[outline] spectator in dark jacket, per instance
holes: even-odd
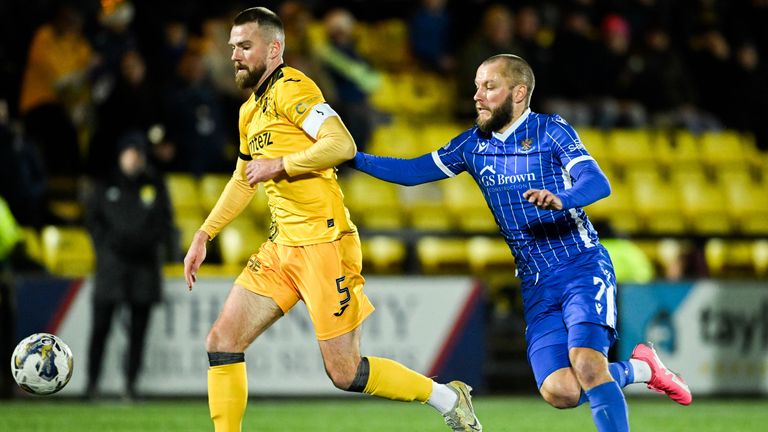
[[[142,132],[128,132],[120,141],[119,170],[113,177],[95,184],[87,205],[86,224],[91,234],[96,253],[93,302],[93,318],[89,352],[87,397],[95,397],[101,368],[105,345],[115,311],[121,305],[127,305],[130,311],[129,347],[125,365],[127,397],[136,396],[137,378],[141,368],[146,333],[152,304],[161,300],[164,246],[172,230],[172,215],[169,197],[163,179],[146,165],[148,140]]]

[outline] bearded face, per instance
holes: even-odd
[[[252,88],[256,87],[259,81],[266,71],[266,66],[264,62],[260,63],[251,68],[241,63],[235,64],[236,72],[235,81],[239,88],[244,89]]]
[[[476,120],[478,127],[485,133],[495,132],[507,125],[512,121],[513,109],[513,98],[511,93],[499,106],[490,110],[490,114],[483,115],[488,112],[488,107],[482,110],[478,107],[477,109],[478,113]]]

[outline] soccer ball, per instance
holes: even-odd
[[[70,380],[73,370],[73,358],[70,348],[57,336],[47,333],[36,333],[24,339],[16,346],[11,359],[11,368],[14,379],[23,390],[36,395],[47,395],[55,393],[62,389]]]

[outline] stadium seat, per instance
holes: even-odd
[[[656,166],[656,160],[651,143],[651,135],[649,131],[645,129],[613,129],[607,133],[607,150],[615,164],[626,166],[634,166],[643,165]]]
[[[184,173],[170,173],[166,175],[166,181],[172,205],[176,213],[186,213],[199,215],[201,210],[200,193],[198,190],[198,182],[192,175]]]
[[[200,201],[202,206],[202,210],[206,213],[210,212],[216,203],[222,191],[231,177],[231,175],[221,174],[206,174],[199,180],[199,187]]]
[[[731,220],[723,210],[723,205],[726,201],[721,190],[717,184],[713,184],[701,178],[691,177],[682,179],[676,184],[681,200],[681,208],[686,220],[687,225],[692,228],[693,233],[701,235],[722,235],[729,234],[732,230]]]
[[[764,277],[768,276],[768,239],[759,239],[753,241],[752,248],[752,259],[755,272],[758,277]]]
[[[700,150],[703,162],[711,167],[736,166],[745,166],[747,162],[747,153],[743,144],[741,136],[737,131],[728,130],[728,131],[711,132],[711,131],[702,133],[699,140],[700,144]]]
[[[577,130],[580,140],[592,157],[602,166],[605,164],[612,163],[612,159],[607,147],[605,133],[603,130],[594,128],[579,127]]]
[[[585,208],[586,213],[590,219],[596,222],[608,222],[613,229],[621,233],[632,234],[640,230],[640,221],[634,203],[634,192],[627,184],[620,181],[615,182],[611,181],[611,195],[590,205]]]
[[[344,191],[346,199],[346,204],[350,212],[353,222],[363,228],[377,230],[388,230],[399,229],[404,226],[404,214],[398,194],[398,185],[379,180],[360,172],[355,172],[350,174],[344,183],[345,187]]]
[[[363,272],[366,273],[370,269],[375,273],[397,273],[402,271],[406,256],[406,247],[404,242],[398,238],[387,236],[374,236],[367,238],[361,238],[363,261]]]
[[[186,253],[191,243],[195,233],[196,233],[204,221],[204,220],[200,215],[194,214],[196,215],[185,213],[176,213],[174,217],[174,222],[175,226],[178,231],[178,245],[179,249],[182,253]]]
[[[726,240],[719,238],[711,238],[705,243],[704,254],[710,276],[715,277],[740,277],[753,276],[755,272],[753,257],[753,242],[748,240]]]
[[[467,243],[466,239],[456,238],[445,238],[429,236],[424,236],[416,242],[416,254],[420,264],[422,272],[427,274],[444,273],[469,273],[469,269],[467,251]]]
[[[43,254],[43,250],[39,233],[34,227],[22,226],[21,229],[22,238],[21,239],[26,256],[37,263],[44,264]]]
[[[409,124],[403,121],[393,121],[392,123],[379,126],[373,130],[369,146],[370,152],[377,155],[404,158],[409,158],[419,156],[421,151],[416,144],[416,134]]]
[[[250,256],[258,251],[259,247],[267,238],[267,233],[259,229],[246,219],[240,218],[225,226],[222,230],[218,237],[219,247],[223,266],[235,272],[244,267],[247,263]]]
[[[509,247],[504,239],[500,237],[474,236],[467,241],[467,258],[472,272],[479,275],[486,275],[490,272],[497,272],[514,273],[515,269],[515,261],[512,255]]]
[[[720,180],[720,185],[723,195],[723,202],[720,210],[731,219],[735,229],[743,234],[752,235],[768,235],[768,188],[754,182],[749,178],[732,178],[728,181]]]
[[[470,175],[464,173],[447,181],[440,182],[443,192],[445,206],[452,216],[459,229],[469,232],[496,232],[498,227],[481,191],[478,186]]]
[[[701,165],[703,162],[701,156],[701,151],[697,136],[687,130],[682,129],[674,132],[674,137],[673,144],[670,150],[667,165],[670,170],[689,165]]]
[[[635,209],[641,219],[642,226],[649,232],[655,234],[683,234],[687,228],[680,207],[678,191],[674,188],[656,181],[650,180],[635,179],[631,186],[635,202]]]
[[[61,226],[47,225],[41,230],[42,250],[43,261],[47,269],[52,273],[67,277],[85,277],[93,271],[95,262],[94,252],[90,236],[84,227],[76,226]]]
[[[409,226],[414,229],[425,231],[447,231],[453,228],[453,218],[450,213],[446,211],[442,189],[439,182],[435,182],[409,187],[404,187],[400,189],[399,194],[404,209],[408,216]]]

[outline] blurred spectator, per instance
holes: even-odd
[[[53,20],[37,28],[30,47],[20,95],[20,112],[23,116],[25,133],[32,143],[38,146],[43,154],[48,172],[52,174],[75,175],[80,172],[80,148],[78,138],[78,128],[86,119],[90,103],[88,74],[92,65],[93,56],[91,47],[82,31],[83,19],[77,9],[67,4],[61,4]]]
[[[29,143],[22,134],[19,125],[11,123],[8,106],[5,100],[0,99],[0,196],[4,197],[19,223],[28,226],[41,227],[44,221],[46,184],[47,178],[42,159],[37,148]]]
[[[595,117],[594,126],[606,129],[615,127],[632,128],[641,127],[646,124],[646,115],[644,107],[634,98],[637,96],[635,71],[631,64],[630,47],[631,41],[629,25],[625,18],[617,14],[608,14],[603,19],[601,26],[601,45],[596,56],[597,62],[592,69],[594,75]]]
[[[698,105],[702,110],[712,113],[720,121],[727,116],[731,108],[730,104],[726,104],[719,98],[710,96],[713,90],[719,88],[724,81],[729,82],[732,78],[731,70],[732,66],[731,59],[732,51],[729,43],[719,28],[715,27],[707,27],[695,34],[690,41],[690,50],[689,65],[694,72],[689,78],[693,81],[698,97]]]
[[[575,126],[593,124],[593,115],[589,103],[595,84],[594,68],[590,66],[597,64],[597,46],[595,38],[596,32],[590,20],[591,9],[580,7],[566,11],[553,45],[554,70],[558,71],[554,77],[554,96],[545,102],[545,111],[559,114],[568,119],[571,124]]]
[[[91,38],[92,44],[99,63],[93,74],[93,102],[98,105],[110,95],[121,72],[123,56],[128,52],[138,49],[136,37],[131,29],[131,25],[135,13],[135,9],[132,3],[126,0],[116,0],[107,2],[102,2],[98,17],[99,28]]]
[[[122,135],[120,143],[119,168],[110,179],[97,182],[87,203],[86,225],[91,235],[96,254],[96,264],[92,305],[93,316],[88,357],[87,397],[96,398],[105,345],[112,323],[113,316],[119,306],[126,305],[130,311],[129,348],[124,362],[127,397],[135,397],[137,380],[142,364],[146,333],[152,305],[161,299],[162,265],[165,245],[171,235],[173,219],[169,197],[163,178],[148,165],[146,151],[149,144],[143,132],[133,131]]]
[[[478,31],[463,46],[457,58],[457,82],[459,83],[457,95],[459,102],[456,107],[458,116],[462,118],[474,118],[476,114],[473,99],[476,89],[474,85],[476,69],[484,60],[496,54],[507,53],[526,57],[526,55],[514,40],[514,25],[512,11],[504,4],[495,4],[490,6],[484,11]]]
[[[370,67],[357,50],[355,43],[354,32],[356,21],[353,15],[346,9],[337,8],[330,11],[324,17],[325,33],[328,40],[316,50],[330,78],[334,89],[323,89],[324,95],[334,109],[338,112],[356,143],[359,150],[365,150],[372,132],[374,111],[369,102],[369,95],[379,87],[381,80],[379,73]]]
[[[695,132],[715,128],[718,124],[712,115],[706,113],[697,108],[697,93],[692,83],[690,72],[683,60],[683,55],[672,46],[667,30],[657,26],[651,26],[644,36],[644,46],[640,51],[640,56],[635,62],[638,69],[637,85],[640,99],[650,115],[652,125],[662,128],[686,128]]]
[[[174,158],[167,169],[201,176],[206,173],[231,171],[232,161],[237,150],[227,142],[221,97],[211,81],[199,44],[190,44],[189,48],[180,61],[174,80],[169,83],[164,108],[164,115],[167,127],[167,137],[174,147]]]
[[[736,48],[733,70],[734,77],[733,82],[734,86],[733,93],[730,98],[733,102],[730,106],[726,120],[728,126],[744,131],[750,131],[754,133],[757,145],[762,151],[768,151],[768,104],[768,72],[761,62],[760,55],[755,45],[750,42],[745,42]]]
[[[130,130],[139,130],[147,134],[152,127],[163,127],[161,106],[157,100],[158,91],[148,75],[143,56],[137,50],[129,50],[121,57],[119,74],[114,85],[114,89],[97,112],[95,130],[89,148],[87,163],[87,173],[92,177],[103,178],[113,173],[117,167],[118,141],[123,134]]]
[[[455,42],[453,24],[451,15],[446,6],[448,0],[421,0],[420,5],[410,17],[408,22],[409,42],[411,52],[415,59],[422,68],[440,73],[447,73],[452,72],[455,66],[455,59],[451,48]]]
[[[553,59],[551,47],[554,40],[554,33],[552,29],[542,26],[541,17],[537,8],[531,5],[521,7],[515,13],[515,22],[514,26],[515,36],[515,41],[525,55],[526,60],[536,72],[537,92],[537,99],[546,99],[551,95],[552,69]]]

